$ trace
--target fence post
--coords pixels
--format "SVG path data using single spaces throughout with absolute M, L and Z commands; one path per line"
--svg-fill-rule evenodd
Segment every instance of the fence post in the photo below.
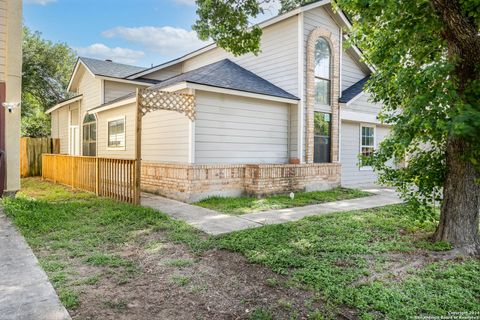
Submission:
M 75 163 L 73 157 L 70 157 L 70 171 L 71 175 L 70 176 L 71 180 L 71 184 L 72 190 L 75 188 L 74 177 L 74 173 L 75 167 L 74 169 Z
M 142 120 L 142 112 L 140 104 L 140 96 L 139 98 L 140 92 L 137 87 L 136 94 L 136 132 L 135 155 L 135 183 L 134 204 L 140 204 L 140 199 L 141 177 L 141 148 Z
M 58 182 L 56 180 L 56 174 L 57 170 L 52 170 L 53 172 L 53 181 L 54 183 Z M 58 168 L 57 165 L 57 156 L 52 157 L 54 158 L 54 167 L 52 168 Z
M 95 174 L 95 185 L 96 195 L 99 196 L 99 183 L 100 185 L 99 178 L 99 159 L 97 156 L 95 159 L 95 169 L 96 167 Z

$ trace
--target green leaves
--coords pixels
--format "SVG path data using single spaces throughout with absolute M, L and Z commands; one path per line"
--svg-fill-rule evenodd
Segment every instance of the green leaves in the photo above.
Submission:
M 257 55 L 260 50 L 260 39 L 262 32 L 258 26 L 252 26 L 248 20 L 256 17 L 264 11 L 256 0 L 245 0 L 241 1 L 231 0 L 197 0 L 198 9 L 197 10 L 198 19 L 192 28 L 196 31 L 200 39 L 205 40 L 213 39 L 219 46 L 236 55 L 240 55 L 252 52 Z
M 37 137 L 49 135 L 50 129 L 49 121 L 43 112 L 68 96 L 66 89 L 75 62 L 76 56 L 72 49 L 65 44 L 61 43 L 55 44 L 42 38 L 40 32 L 33 32 L 24 26 L 23 35 L 23 55 L 22 98 L 22 135 Z
M 372 95 L 373 100 L 384 104 L 380 119 L 392 126 L 391 136 L 383 142 L 370 160 L 371 164 L 380 175 L 380 181 L 397 187 L 408 201 L 416 208 L 419 215 L 425 218 L 432 213 L 431 209 L 441 198 L 441 189 L 448 169 L 445 162 L 446 152 L 445 145 L 448 137 L 455 136 L 469 142 L 470 150 L 464 157 L 465 161 L 470 161 L 475 164 L 480 157 L 480 141 L 478 137 L 480 130 L 480 87 L 478 78 L 464 84 L 457 74 L 459 65 L 464 57 L 453 53 L 445 37 L 446 26 L 433 2 L 426 0 L 404 0 L 400 1 L 386 0 L 353 1 L 339 0 L 338 4 L 352 19 L 354 28 L 351 33 L 350 42 L 360 47 L 364 54 L 365 59 L 375 66 L 376 70 L 368 84 L 367 89 Z M 478 1 L 459 1 L 464 14 L 470 18 L 478 19 L 479 5 Z

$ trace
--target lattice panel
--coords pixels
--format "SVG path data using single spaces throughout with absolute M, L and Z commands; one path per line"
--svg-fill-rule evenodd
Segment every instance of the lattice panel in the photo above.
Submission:
M 139 94 L 138 101 L 143 115 L 156 110 L 166 110 L 179 112 L 187 116 L 190 120 L 194 121 L 196 118 L 196 111 L 195 96 L 190 94 L 176 93 L 162 91 L 160 90 L 145 89 L 143 90 L 139 90 Z

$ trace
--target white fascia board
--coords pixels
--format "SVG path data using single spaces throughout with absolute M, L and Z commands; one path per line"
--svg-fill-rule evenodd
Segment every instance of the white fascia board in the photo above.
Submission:
M 83 97 L 83 95 L 79 95 L 74 98 L 67 100 L 58 104 L 44 112 L 47 114 L 49 114 L 54 111 L 64 106 L 66 106 L 73 103 L 78 101 L 82 99 Z
M 138 81 L 120 78 L 111 77 L 105 76 L 97 76 L 98 79 L 124 83 L 139 85 L 147 87 L 154 85 L 154 83 L 149 83 Z
M 96 77 L 94 73 L 89 69 L 85 63 L 79 58 L 76 64 L 73 72 L 68 85 L 67 87 L 67 91 L 70 91 L 73 80 L 74 79 L 80 65 L 80 64 L 84 66 L 87 71 L 94 77 Z
M 382 122 L 378 120 L 377 115 L 364 113 L 354 111 L 346 110 L 342 110 L 341 108 L 340 115 L 340 119 L 343 120 L 358 122 L 364 123 L 383 124 Z
M 363 55 L 363 54 L 356 45 L 352 45 L 347 49 L 351 49 L 356 56 L 355 58 L 362 64 L 371 72 L 375 72 L 375 68 L 370 64 L 366 61 L 362 61 Z M 348 34 L 344 34 L 344 37 L 347 41 L 349 38 Z
M 136 101 L 136 97 L 131 97 L 133 98 L 130 98 L 123 100 L 110 104 L 104 106 L 99 108 L 95 108 L 87 111 L 87 114 L 94 114 L 109 110 L 115 108 L 121 107 L 126 105 L 128 104 L 135 103 Z
M 265 100 L 274 101 L 284 103 L 297 105 L 300 101 L 298 100 L 278 97 L 267 95 L 261 94 L 242 91 L 231 89 L 220 88 L 211 86 L 197 84 L 191 83 L 187 83 L 187 88 L 204 91 L 219 93 L 238 96 L 246 97 Z

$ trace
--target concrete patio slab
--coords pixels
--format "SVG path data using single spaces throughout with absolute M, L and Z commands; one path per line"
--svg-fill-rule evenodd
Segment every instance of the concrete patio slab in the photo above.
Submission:
M 212 210 L 169 199 L 156 195 L 145 193 L 142 194 L 141 201 L 141 205 L 158 210 L 170 216 L 175 219 L 182 220 L 194 227 L 201 230 L 210 235 L 218 235 L 247 229 L 260 227 L 269 224 L 277 224 L 300 220 L 305 217 L 347 211 L 367 209 L 402 203 L 395 191 L 391 189 L 370 187 L 361 189 L 375 194 L 373 196 L 300 207 L 251 213 L 239 216 L 231 216 Z
M 38 264 L 38 261 L 24 239 L 15 229 L 0 208 L 0 318 L 3 320 L 15 320 L 19 319 L 26 320 L 62 320 L 71 319 L 68 313 L 61 303 L 54 289 L 48 279 L 45 273 Z

